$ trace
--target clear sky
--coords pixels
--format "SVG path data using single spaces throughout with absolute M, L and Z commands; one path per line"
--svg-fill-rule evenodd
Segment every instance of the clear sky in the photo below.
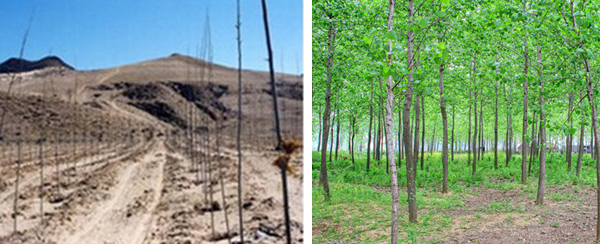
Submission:
M 60 0 L 29 0 L 25 1 L 0 0 L 0 63 L 11 57 L 18 57 L 20 45 L 30 17 L 34 16 L 24 55 L 24 59 L 37 60 L 50 54 L 58 56 L 77 69 L 102 69 L 167 56 L 176 52 L 196 56 L 196 47 L 201 44 L 207 11 L 210 17 L 214 62 L 228 66 L 237 67 L 236 14 L 236 0 Z M 287 73 L 302 73 L 302 0 L 268 0 L 269 21 L 275 65 L 275 69 L 279 72 L 283 69 Z M 268 70 L 265 36 L 260 0 L 241 0 L 242 8 L 242 33 L 243 65 L 245 69 Z

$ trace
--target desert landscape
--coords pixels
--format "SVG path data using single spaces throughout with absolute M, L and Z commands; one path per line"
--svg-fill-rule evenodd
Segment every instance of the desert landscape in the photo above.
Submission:
M 240 243 L 238 200 L 238 155 L 237 150 L 238 70 L 184 55 L 173 54 L 162 58 L 100 70 L 79 70 L 54 55 L 32 62 L 13 57 L 0 65 L 0 155 L 0 243 Z M 273 98 L 268 72 L 244 70 L 242 74 L 242 126 L 241 135 L 243 192 L 241 196 L 244 243 L 283 243 L 286 233 L 282 179 L 282 169 L 273 162 L 285 154 L 276 150 L 277 140 L 274 130 Z M 302 76 L 275 73 L 282 140 L 299 144 L 302 140 Z M 302 149 L 288 153 L 287 186 L 289 197 L 290 225 L 293 242 L 303 242 L 302 199 Z

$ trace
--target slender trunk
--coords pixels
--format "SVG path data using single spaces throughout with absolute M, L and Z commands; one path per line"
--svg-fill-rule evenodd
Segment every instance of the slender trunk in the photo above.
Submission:
M 410 124 L 410 108 L 412 104 L 413 90 L 413 75 L 412 77 L 414 55 L 413 50 L 414 33 L 410 28 L 407 34 L 407 65 L 409 72 L 407 76 L 407 88 L 405 94 L 405 100 L 403 110 L 403 137 L 406 156 L 407 184 L 407 188 L 409 216 L 409 221 L 415 223 L 417 219 L 416 190 L 415 183 L 416 174 L 413 168 L 416 166 L 412 151 L 411 132 L 405 128 L 409 128 Z M 414 0 L 408 0 L 408 18 L 410 26 L 414 24 Z M 392 244 L 397 243 L 397 234 L 398 233 L 397 229 L 392 228 L 392 235 L 396 236 L 392 241 Z M 398 221 L 394 220 L 392 224 L 395 225 Z M 398 191 L 392 190 L 393 194 L 394 194 Z
M 40 176 L 39 174 L 40 180 L 39 192 L 40 208 L 40 222 L 43 229 L 44 217 L 44 212 L 43 208 L 44 198 L 44 167 L 44 147 L 45 133 L 45 129 L 41 129 L 43 130 L 42 134 L 39 139 L 39 156 Z
M 373 157 L 378 163 L 379 166 L 379 160 L 380 160 L 379 156 L 380 140 L 380 135 L 381 129 L 380 131 L 381 119 L 381 114 L 379 110 L 379 108 L 377 114 L 378 114 L 377 125 L 377 129 L 375 139 L 375 147 L 373 153 Z
M 402 147 L 401 142 L 402 126 L 402 122 L 401 124 L 402 118 L 401 119 L 402 114 L 401 101 L 402 100 L 398 99 L 398 141 L 398 151 L 399 153 L 398 158 L 398 162 L 397 167 L 400 168 L 402 164 L 401 162 L 402 158 Z
M 454 157 L 455 141 L 454 133 L 455 129 L 455 105 L 453 105 L 452 108 L 452 123 L 451 140 L 451 160 L 454 161 Z
M 318 142 L 317 151 L 322 151 L 321 146 L 322 127 L 322 119 L 320 111 L 318 112 L 319 120 L 319 127 Z
M 383 136 L 381 137 L 385 139 L 386 151 L 387 154 L 387 148 L 388 142 L 387 144 L 388 136 L 387 132 L 388 133 L 386 125 L 384 124 L 383 132 L 384 132 Z M 389 161 L 386 156 L 386 173 L 390 174 L 389 173 Z M 385 118 L 382 118 L 385 120 L 382 122 L 386 123 Z M 386 117 L 387 115 L 387 110 L 386 112 Z M 393 149 L 392 152 L 393 154 Z M 392 122 L 393 124 L 393 121 Z M 383 150 L 382 151 L 383 153 Z
M 424 158 L 425 150 L 424 152 L 425 138 L 425 113 L 424 100 L 424 96 L 421 96 L 421 106 L 423 111 L 422 112 L 422 127 L 421 131 L 422 135 L 421 140 L 422 143 L 421 148 L 421 158 L 420 167 L 422 171 L 424 168 Z
M 474 55 L 473 58 L 473 76 L 474 98 L 474 130 L 472 150 L 474 154 L 472 168 L 472 174 L 473 176 L 476 172 L 477 152 L 477 135 L 478 131 L 477 112 L 477 92 L 476 73 L 475 75 L 476 67 L 476 55 Z
M 505 144 L 505 149 L 506 165 L 507 167 L 510 160 L 510 145 L 509 134 L 510 128 L 509 123 L 510 125 L 510 120 L 509 118 L 510 114 L 507 114 L 506 119 L 507 123 L 506 127 L 507 127 L 506 131 Z
M 597 108 L 596 106 L 593 91 L 594 93 L 593 87 L 590 67 L 589 60 L 585 58 L 584 65 L 586 70 L 587 88 L 587 92 L 588 100 L 591 106 L 591 112 L 593 131 L 592 136 L 594 139 L 594 147 L 592 151 L 600 152 L 600 144 L 598 136 L 599 134 Z M 600 241 L 600 211 L 597 211 L 597 235 L 596 237 L 597 241 Z M 596 163 L 597 177 L 597 186 L 600 186 L 600 163 Z M 600 187 L 597 187 L 597 203 L 600 203 Z
M 415 131 L 414 142 L 415 162 L 415 166 L 413 169 L 416 176 L 417 165 L 419 158 L 419 145 L 420 141 L 419 142 L 420 122 L 420 105 L 419 101 L 421 97 L 417 94 L 415 98 L 414 107 L 415 105 Z M 420 152 L 422 155 L 423 153 L 424 152 Z
M 394 157 L 394 148 L 392 139 L 393 109 L 394 92 L 393 89 L 393 81 L 392 76 L 388 76 L 386 83 L 387 98 L 386 107 L 386 119 L 385 123 L 387 160 L 390 164 L 391 168 L 391 174 L 392 200 L 392 214 L 391 243 L 398 244 L 398 228 L 399 219 L 398 221 L 399 198 L 397 174 Z M 394 0 L 389 1 L 388 31 L 392 30 L 392 26 L 394 7 Z M 392 45 L 391 41 L 388 41 L 390 54 L 388 56 L 388 66 L 391 66 L 392 58 L 391 51 L 392 53 Z
M 381 79 L 379 79 L 380 89 L 380 97 L 379 95 L 380 100 L 379 104 L 380 106 L 380 110 L 381 117 L 379 131 L 380 129 L 379 136 L 379 141 L 378 156 L 378 160 L 382 161 L 381 157 L 383 153 L 383 144 L 387 138 L 385 138 L 386 134 L 385 127 L 384 122 L 385 124 L 384 104 L 382 99 L 383 93 Z
M 578 150 L 578 157 L 577 162 L 576 173 L 577 177 L 579 177 L 581 169 L 581 163 L 583 152 L 583 147 L 585 130 L 584 125 L 585 117 L 584 110 L 580 108 L 581 113 L 580 132 L 580 136 Z M 583 98 L 583 92 L 584 91 L 580 92 L 580 100 L 584 99 Z
M 430 151 L 430 155 L 432 155 L 433 151 L 436 149 L 434 145 L 435 145 L 435 139 L 436 131 L 436 127 L 435 125 L 437 121 L 435 121 L 433 129 L 432 137 L 431 142 Z
M 528 173 L 531 174 L 532 168 L 532 159 L 536 148 L 536 144 L 537 140 L 536 135 L 537 135 L 535 129 L 536 122 L 532 123 L 532 132 L 531 136 L 532 140 L 531 151 L 529 159 Z M 535 118 L 536 114 L 535 110 L 532 117 Z
M 274 120 L 274 124 L 276 137 L 277 141 L 277 146 L 275 147 L 278 151 L 282 149 L 282 140 L 280 128 L 279 113 L 277 98 L 277 89 L 275 83 L 275 78 L 273 64 L 273 58 L 271 45 L 271 41 L 269 32 L 268 17 L 266 2 L 266 0 L 261 1 L 262 4 L 263 20 L 265 28 L 265 32 L 267 48 L 268 59 L 270 78 L 270 85 L 272 98 L 273 102 Z
M 483 156 L 485 149 L 483 139 L 484 141 L 483 134 L 483 98 L 480 102 L 480 114 L 479 112 L 480 118 L 480 123 L 479 142 L 479 158 L 477 159 L 481 160 Z
M 469 104 L 469 116 L 468 137 L 467 148 L 468 154 L 468 158 L 467 162 L 468 162 L 467 166 L 468 168 L 471 164 L 471 119 L 472 115 L 471 114 L 472 108 L 472 104 Z M 469 91 L 469 95 L 473 94 L 471 93 L 473 92 Z
M 337 116 L 334 111 L 331 126 L 331 137 L 329 153 L 329 162 L 332 162 L 333 149 L 334 141 L 334 130 L 335 124 L 334 126 L 335 120 Z
M 540 78 L 541 91 L 540 94 L 540 106 L 541 110 L 540 117 L 540 133 L 540 143 L 541 147 L 540 149 L 539 176 L 538 187 L 536 204 L 541 206 L 544 202 L 545 182 L 546 154 L 546 126 L 544 122 L 545 120 L 544 97 L 544 92 L 545 84 L 543 76 L 543 69 L 542 60 L 541 47 L 538 43 L 537 48 L 537 54 L 538 64 L 539 68 L 538 71 Z
M 352 126 L 352 120 L 354 120 L 350 117 L 349 116 L 348 127 L 348 148 L 347 152 L 350 153 L 351 153 L 352 136 L 353 131 Z M 352 111 L 352 108 L 351 109 Z
M 21 132 L 17 133 L 17 166 L 16 170 L 15 191 L 14 197 L 13 212 L 13 233 L 17 233 L 18 212 L 19 184 L 20 180 L 21 160 L 21 154 L 22 142 L 23 140 L 21 136 Z
M 494 169 L 498 170 L 498 85 L 496 85 L 495 88 L 495 112 L 494 131 Z
M 355 132 L 356 134 L 355 127 L 355 120 L 356 120 L 354 116 L 352 116 L 352 134 L 350 142 L 351 146 L 351 157 L 353 166 L 355 164 L 354 153 L 354 146 Z
M 57 196 L 60 195 L 60 187 L 61 183 L 60 178 L 60 163 L 58 159 L 58 143 L 60 142 L 58 138 L 58 134 L 56 130 L 55 129 L 54 138 L 54 159 L 55 167 L 56 187 L 56 192 Z
M 335 107 L 337 107 L 337 126 L 336 145 L 335 156 L 336 162 L 338 159 L 338 153 L 340 142 L 339 144 L 340 138 L 340 119 L 339 108 L 339 104 Z M 337 101 L 339 99 L 339 95 L 338 97 Z
M 327 73 L 327 86 L 325 100 L 325 108 L 323 122 L 323 148 L 325 149 L 328 139 L 329 122 L 331 93 L 332 69 L 332 65 L 335 48 L 335 36 L 336 30 L 334 26 L 334 22 L 331 18 L 333 16 L 329 16 L 330 20 L 331 20 L 328 31 L 328 57 L 326 65 Z M 321 156 L 320 184 L 322 184 L 325 192 L 325 200 L 328 201 L 330 197 L 329 188 L 329 184 L 327 176 L 326 157 L 326 150 L 322 150 Z
M 528 54 L 527 39 L 527 35 L 524 35 L 523 38 L 524 57 L 525 63 L 524 67 L 523 98 L 523 108 L 522 135 L 521 152 L 522 156 L 521 175 L 521 183 L 526 185 L 527 173 L 527 144 L 526 140 L 527 126 L 527 117 L 528 95 Z M 525 12 L 526 0 L 523 0 L 522 10 L 524 14 Z
M 372 131 L 373 113 L 373 80 L 371 79 L 371 95 L 370 106 L 369 127 L 368 137 L 367 150 L 367 168 L 366 170 L 368 174 L 370 167 L 370 158 L 371 138 Z
M 439 75 L 440 97 L 440 104 L 441 112 L 443 123 L 443 145 L 442 154 L 443 176 L 442 193 L 448 193 L 448 139 L 447 120 L 446 107 L 446 103 L 444 95 L 443 75 L 444 69 L 444 64 L 442 63 L 439 67 Z
M 567 171 L 571 172 L 570 171 L 572 167 L 572 145 L 573 135 L 569 133 L 567 136 L 566 141 L 567 145 L 566 146 L 566 159 L 568 166 Z M 573 109 L 573 91 L 569 92 L 569 103 L 568 112 L 570 113 Z M 573 119 L 569 118 L 570 125 L 569 129 L 573 128 Z
M 506 165 L 508 165 L 509 161 L 512 157 L 513 150 L 515 146 L 514 143 L 514 136 L 513 129 L 512 124 L 513 126 L 512 119 L 512 114 L 509 114 L 509 141 L 508 156 L 507 160 Z

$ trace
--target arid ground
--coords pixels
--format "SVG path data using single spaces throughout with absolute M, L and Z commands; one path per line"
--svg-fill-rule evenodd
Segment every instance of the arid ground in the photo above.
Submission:
M 226 243 L 240 240 L 237 183 L 238 155 L 236 145 L 237 121 L 237 73 L 235 69 L 214 65 L 182 55 L 175 54 L 168 57 L 103 70 L 77 71 L 62 67 L 50 67 L 17 74 L 0 74 L 0 113 L 4 113 L 0 146 L 0 243 Z M 244 70 L 242 107 L 243 193 L 242 197 L 245 241 L 253 243 L 281 243 L 285 237 L 281 171 L 272 162 L 283 153 L 274 150 L 277 143 L 274 131 L 274 113 L 268 73 Z M 282 138 L 302 142 L 302 76 L 276 74 Z M 291 156 L 288 182 L 292 235 L 295 242 L 302 242 L 303 223 L 302 218 L 302 154 L 300 150 Z M 11 81 L 15 81 L 10 93 L 6 93 Z

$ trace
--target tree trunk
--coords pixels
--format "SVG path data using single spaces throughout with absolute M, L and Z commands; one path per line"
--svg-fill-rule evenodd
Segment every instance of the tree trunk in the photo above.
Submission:
M 598 136 L 599 132 L 598 125 L 597 109 L 594 98 L 593 93 L 593 87 L 589 61 L 588 59 L 584 59 L 584 65 L 586 70 L 587 88 L 587 92 L 588 100 L 591 106 L 591 112 L 593 131 L 592 136 L 594 139 L 594 148 L 592 151 L 600 152 L 600 144 Z M 597 241 L 600 241 L 600 211 L 597 211 L 597 235 L 596 237 Z M 596 163 L 597 177 L 597 186 L 600 186 L 600 163 Z M 597 203 L 600 203 L 600 187 L 597 187 Z
M 583 152 L 584 137 L 585 131 L 584 125 L 585 117 L 584 110 L 580 108 L 581 114 L 581 118 L 582 118 L 580 122 L 581 123 L 580 128 L 580 136 L 578 150 L 578 155 L 576 173 L 577 177 L 579 177 L 581 169 L 581 163 Z M 583 98 L 583 91 L 581 91 L 580 94 L 580 100 L 584 99 Z
M 455 143 L 454 131 L 455 123 L 455 105 L 453 105 L 452 108 L 452 123 L 451 140 L 451 160 L 454 161 L 454 157 Z
M 373 112 L 373 81 L 371 78 L 371 96 L 370 105 L 369 130 L 368 134 L 367 153 L 367 170 L 366 168 L 367 173 L 369 172 L 370 168 L 370 163 L 371 139 L 372 132 Z
M 495 113 L 494 132 L 494 169 L 498 170 L 498 85 L 496 85 L 495 88 Z
M 397 167 L 400 168 L 402 164 L 401 162 L 402 158 L 402 145 L 401 141 L 402 127 L 402 112 L 401 101 L 402 100 L 398 99 L 398 142 L 398 160 Z
M 436 127 L 435 125 L 437 121 L 435 121 L 434 126 L 431 142 L 430 151 L 430 155 L 432 155 L 433 151 L 436 149 L 434 145 L 435 145 L 435 139 L 436 131 Z
M 567 145 L 566 146 L 566 159 L 568 166 L 567 171 L 571 172 L 570 171 L 572 167 L 572 147 L 573 135 L 569 133 L 567 136 L 566 141 Z M 573 91 L 569 92 L 569 103 L 568 112 L 570 113 L 573 109 Z M 573 119 L 569 118 L 570 125 L 569 129 L 573 128 Z
M 421 149 L 421 158 L 420 167 L 422 171 L 424 168 L 424 158 L 425 150 L 424 152 L 425 140 L 425 113 L 424 100 L 424 96 L 421 96 L 421 106 L 423 111 L 422 112 L 422 130 L 421 128 L 422 133 L 421 142 L 422 142 Z
M 332 72 L 331 73 L 335 47 L 335 36 L 336 30 L 334 26 L 334 22 L 333 19 L 330 23 L 328 31 L 328 52 L 329 56 L 327 60 L 326 66 L 327 72 L 327 86 L 325 99 L 326 101 L 326 105 L 324 113 L 323 124 L 323 136 L 322 140 L 324 149 L 326 148 L 328 139 L 330 107 Z M 321 156 L 320 183 L 324 188 L 325 194 L 325 200 L 328 201 L 330 197 L 328 181 L 327 175 L 326 160 L 326 150 L 322 150 Z M 329 16 L 331 21 L 332 16 Z
M 322 150 L 321 148 L 321 144 L 322 128 L 322 119 L 320 111 L 318 112 L 319 120 L 319 127 L 318 142 L 317 151 L 321 151 Z
M 351 153 L 352 137 L 353 130 L 352 123 L 353 118 L 351 117 L 349 117 L 348 132 L 348 148 L 347 152 L 350 154 Z M 350 108 L 351 112 L 353 109 L 354 108 Z
M 530 174 L 532 170 L 532 160 L 534 153 L 536 149 L 537 136 L 535 129 L 536 122 L 535 122 L 533 123 L 532 124 L 532 132 L 531 136 L 532 140 L 531 151 L 529 161 L 528 171 L 529 173 Z M 535 118 L 536 114 L 535 110 L 532 117 Z M 540 118 L 541 120 L 541 115 Z M 541 129 L 541 124 L 540 127 Z
M 18 229 L 17 227 L 18 217 L 18 204 L 19 192 L 20 174 L 22 158 L 21 152 L 22 144 L 23 139 L 22 139 L 20 131 L 18 134 L 17 132 L 17 166 L 16 171 L 15 190 L 13 208 L 13 217 L 14 215 L 13 222 L 13 233 L 16 234 Z
M 391 75 L 387 77 L 386 86 L 387 95 L 386 110 L 385 133 L 386 131 L 386 147 L 387 161 L 390 163 L 391 169 L 392 204 L 392 214 L 391 243 L 398 244 L 399 204 L 399 198 L 397 174 L 394 157 L 394 151 L 392 131 L 393 117 L 393 103 L 394 97 L 392 76 Z M 394 7 L 394 0 L 390 0 L 389 2 L 388 31 L 392 30 L 393 24 L 392 26 Z M 388 56 L 388 66 L 391 66 L 392 58 L 392 44 L 390 40 L 388 42 L 390 54 Z
M 373 158 L 378 161 L 378 165 L 379 165 L 380 157 L 380 152 L 381 134 L 381 112 L 378 108 L 378 118 L 376 138 L 375 148 Z
M 405 129 L 410 127 L 410 108 L 412 104 L 413 90 L 413 78 L 412 74 L 413 68 L 413 61 L 414 57 L 413 48 L 414 35 L 413 31 L 409 29 L 407 36 L 407 66 L 409 71 L 407 78 L 408 85 L 405 94 L 405 99 L 403 111 L 403 135 L 405 154 L 406 152 L 407 188 L 409 217 L 409 221 L 413 223 L 417 223 L 417 215 L 416 194 L 415 179 L 416 175 L 413 168 L 416 166 L 412 151 L 412 144 L 411 140 L 412 136 L 409 130 Z M 408 18 L 410 26 L 414 24 L 413 18 L 414 14 L 414 0 L 408 0 Z M 395 229 L 392 234 L 397 236 L 397 229 Z M 392 240 L 392 244 L 397 243 L 397 240 Z M 395 220 L 394 219 L 393 225 L 399 221 Z M 398 191 L 393 190 L 392 194 Z
M 471 114 L 472 108 L 472 104 L 469 104 L 469 116 L 468 137 L 467 148 L 468 154 L 468 158 L 467 162 L 468 162 L 467 166 L 469 167 L 471 164 L 471 119 L 472 115 Z M 469 91 L 469 95 L 473 94 L 471 93 L 473 92 Z
M 541 206 L 544 202 L 545 182 L 546 154 L 546 134 L 545 132 L 546 126 L 544 122 L 546 118 L 545 119 L 544 98 L 544 92 L 545 84 L 543 76 L 543 69 L 542 60 L 541 47 L 538 43 L 537 48 L 537 54 L 538 64 L 539 68 L 538 71 L 540 78 L 541 91 L 540 94 L 540 106 L 541 110 L 540 117 L 540 143 L 541 147 L 540 149 L 539 176 L 538 187 L 536 204 Z
M 421 97 L 417 94 L 415 98 L 414 107 L 415 105 L 415 131 L 414 142 L 415 162 L 415 166 L 413 169 L 416 176 L 417 165 L 419 158 L 419 145 L 420 141 L 419 142 L 420 122 L 420 105 L 419 101 Z M 423 153 L 424 152 L 420 152 L 422 155 Z
M 336 162 L 338 158 L 338 153 L 340 142 L 340 125 L 339 102 L 339 95 L 337 100 L 336 98 L 336 103 L 339 103 L 336 105 L 337 109 L 337 117 L 336 115 L 337 121 L 337 128 L 336 143 L 336 147 L 335 156 Z
M 41 129 L 43 130 L 42 134 L 39 139 L 39 152 L 40 180 L 39 190 L 40 210 L 40 222 L 42 226 L 44 222 L 44 212 L 43 207 L 44 199 L 43 201 L 44 191 L 44 142 L 46 138 L 45 131 L 45 129 Z
M 442 193 L 448 193 L 448 135 L 447 124 L 446 103 L 444 95 L 443 75 L 444 67 L 443 62 L 439 67 L 439 75 L 440 97 L 440 104 L 441 112 L 443 123 L 443 145 L 442 154 L 443 176 Z
M 480 160 L 482 159 L 484 150 L 483 145 L 483 105 L 483 98 L 480 102 L 480 113 L 479 111 L 480 118 L 479 123 L 480 121 L 480 126 L 479 137 L 478 160 Z
M 351 147 L 350 152 L 351 150 L 351 156 L 353 166 L 355 164 L 354 153 L 354 141 L 356 132 L 355 127 L 356 118 L 353 115 L 352 117 L 352 134 L 350 142 Z
M 522 137 L 521 150 L 522 160 L 521 171 L 522 169 L 521 176 L 521 183 L 526 185 L 527 173 L 527 147 L 528 147 L 526 139 L 527 127 L 527 116 L 528 94 L 528 77 L 527 79 L 528 71 L 528 55 L 527 38 L 526 34 L 523 38 L 524 57 L 525 63 L 524 67 L 523 98 L 523 112 Z M 522 10 L 525 14 L 526 0 L 523 0 Z
M 477 115 L 477 92 L 476 73 L 475 75 L 476 67 L 476 55 L 474 55 L 473 58 L 473 76 L 474 98 L 474 130 L 472 150 L 474 154 L 472 168 L 472 174 L 473 176 L 476 172 L 477 152 L 477 134 L 478 130 Z
M 335 125 L 334 125 L 337 114 L 336 116 L 335 112 L 334 112 L 331 125 L 331 139 L 329 153 L 329 162 L 332 162 L 333 149 L 334 141 L 334 129 Z

